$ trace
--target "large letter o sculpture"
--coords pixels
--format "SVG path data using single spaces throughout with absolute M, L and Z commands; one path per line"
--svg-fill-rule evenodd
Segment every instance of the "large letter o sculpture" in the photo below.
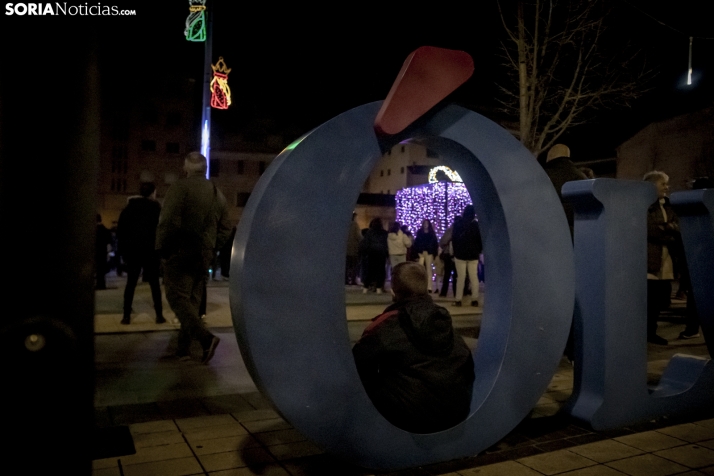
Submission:
M 447 106 L 422 118 L 397 137 L 378 138 L 372 127 L 380 102 L 363 105 L 338 116 L 310 132 L 279 155 L 258 182 L 247 205 L 234 242 L 230 289 L 231 310 L 242 356 L 255 383 L 287 421 L 322 448 L 367 468 L 386 470 L 415 466 L 472 456 L 500 440 L 526 416 L 544 392 L 561 358 L 574 306 L 574 277 L 572 244 L 562 206 L 544 171 L 526 149 L 504 129 L 482 116 L 457 106 Z M 482 232 L 488 269 L 487 304 L 474 357 L 476 377 L 469 418 L 453 428 L 435 434 L 411 434 L 390 424 L 373 406 L 360 381 L 351 352 L 345 315 L 344 276 L 346 237 L 355 204 L 363 184 L 384 149 L 406 139 L 416 140 L 435 150 L 461 175 L 474 201 Z

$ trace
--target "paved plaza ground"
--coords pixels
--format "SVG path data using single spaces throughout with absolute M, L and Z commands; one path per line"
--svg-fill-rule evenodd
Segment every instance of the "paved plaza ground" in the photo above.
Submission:
M 97 291 L 95 354 L 96 378 L 95 411 L 97 425 L 106 431 L 127 428 L 134 445 L 120 454 L 99 454 L 93 465 L 94 476 L 177 475 L 356 475 L 383 474 L 356 467 L 322 451 L 281 418 L 256 388 L 242 360 L 231 324 L 227 280 L 210 281 L 206 324 L 222 340 L 210 365 L 199 364 L 200 349 L 195 349 L 195 361 L 180 362 L 173 358 L 178 326 L 165 303 L 167 324 L 155 325 L 148 284 L 138 285 L 131 325 L 121 325 L 124 278 L 110 275 L 107 290 Z M 714 475 L 714 413 L 676 420 L 663 418 L 610 432 L 596 432 L 558 412 L 572 390 L 573 368 L 564 358 L 545 393 L 529 416 L 505 438 L 482 453 L 469 458 L 392 473 L 400 475 L 544 475 L 563 474 L 571 476 L 705 474 Z M 707 356 L 703 339 L 676 340 L 682 326 L 683 301 L 673 301 L 673 306 L 660 323 L 660 334 L 671 341 L 669 346 L 648 346 L 648 380 L 656 383 L 671 355 L 679 353 Z M 391 302 L 389 294 L 362 294 L 359 287 L 346 287 L 346 325 L 351 343 L 356 341 L 367 324 Z M 457 330 L 472 348 L 476 346 L 482 308 L 448 306 Z M 479 300 L 487 305 L 487 289 Z M 446 306 L 453 300 L 436 298 Z

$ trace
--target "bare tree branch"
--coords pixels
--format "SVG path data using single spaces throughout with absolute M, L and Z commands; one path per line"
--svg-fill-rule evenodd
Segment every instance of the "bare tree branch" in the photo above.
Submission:
M 646 92 L 646 80 L 652 77 L 652 72 L 643 65 L 638 67 L 639 55 L 626 53 L 624 48 L 619 51 L 604 53 L 602 47 L 606 34 L 605 19 L 608 13 L 603 5 L 605 0 L 579 1 L 575 0 L 519 0 L 514 21 L 508 21 L 507 12 L 498 5 L 501 21 L 510 41 L 503 45 L 504 68 L 513 73 L 514 85 L 498 85 L 504 97 L 501 103 L 505 109 L 519 116 L 519 140 L 536 155 L 552 145 L 568 128 L 588 121 L 596 109 L 626 104 Z

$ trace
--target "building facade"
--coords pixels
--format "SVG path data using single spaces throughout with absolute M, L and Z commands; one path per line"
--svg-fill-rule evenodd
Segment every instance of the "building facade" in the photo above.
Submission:
M 704 109 L 650 124 L 641 130 L 617 148 L 617 178 L 641 180 L 645 173 L 652 170 L 660 170 L 670 175 L 670 186 L 673 191 L 687 189 L 690 182 L 695 178 L 705 176 L 714 177 L 714 116 L 714 104 Z

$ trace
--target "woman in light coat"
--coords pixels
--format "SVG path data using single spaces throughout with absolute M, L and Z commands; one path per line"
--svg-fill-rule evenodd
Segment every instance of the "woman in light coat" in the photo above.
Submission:
M 407 249 L 412 246 L 413 241 L 411 237 L 402 232 L 400 223 L 395 221 L 389 229 L 388 240 L 389 260 L 392 270 L 397 264 L 407 261 Z

